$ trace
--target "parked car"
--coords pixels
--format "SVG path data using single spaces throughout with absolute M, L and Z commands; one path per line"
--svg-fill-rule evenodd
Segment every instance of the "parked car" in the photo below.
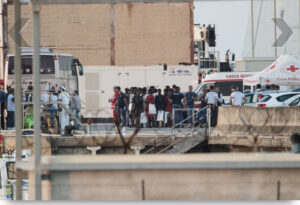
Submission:
M 267 91 L 261 91 L 257 92 L 245 93 L 246 100 L 247 100 L 245 104 L 245 106 L 255 107 L 260 100 L 265 96 L 269 94 L 272 94 L 283 93 L 287 91 L 273 91 L 269 90 Z
M 300 92 L 281 92 L 277 93 L 271 93 L 266 95 L 257 103 L 257 107 L 276 107 L 283 106 L 283 103 L 292 97 L 296 95 L 300 94 Z
M 300 94 L 299 94 L 297 95 L 296 95 L 285 101 L 282 106 L 299 106 L 300 108 Z

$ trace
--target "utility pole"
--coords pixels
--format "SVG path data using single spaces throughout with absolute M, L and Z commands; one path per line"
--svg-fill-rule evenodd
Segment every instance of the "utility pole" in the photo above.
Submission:
M 33 58 L 33 69 L 34 87 L 33 91 L 34 115 L 34 154 L 35 186 L 35 200 L 42 200 L 41 189 L 42 189 L 41 184 L 41 142 L 40 137 L 41 139 L 41 133 L 40 110 L 40 10 L 41 4 L 40 0 L 32 0 L 33 23 L 33 45 L 34 49 Z
M 17 163 L 21 162 L 22 158 L 22 121 L 23 115 L 22 104 L 21 75 L 21 53 L 20 55 L 21 49 L 20 50 L 21 44 L 21 38 L 20 34 L 21 24 L 21 11 L 20 2 L 21 1 L 18 0 L 14 1 L 14 10 L 15 26 L 14 30 L 15 40 L 15 54 L 14 58 L 15 82 L 15 89 L 14 93 L 15 101 L 15 111 L 14 115 L 15 115 L 16 138 L 16 163 Z M 16 170 L 16 199 L 18 200 L 22 200 L 22 169 L 18 168 Z
M 254 10 L 253 6 L 254 8 L 253 1 L 255 0 L 251 0 L 251 54 L 253 59 L 255 55 L 254 48 L 255 50 L 254 39 Z
M 274 50 L 275 57 L 277 57 L 277 22 L 276 17 L 277 19 L 276 9 L 277 5 L 276 7 L 276 0 L 274 0 L 274 4 L 273 2 L 274 6 L 274 39 L 275 43 Z

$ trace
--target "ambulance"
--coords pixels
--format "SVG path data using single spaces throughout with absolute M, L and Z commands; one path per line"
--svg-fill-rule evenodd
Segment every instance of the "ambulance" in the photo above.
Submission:
M 224 104 L 229 103 L 229 99 L 231 92 L 231 87 L 234 86 L 238 88 L 238 90 L 243 92 L 243 79 L 254 75 L 258 72 L 216 72 L 218 73 L 208 74 L 202 80 L 202 81 L 194 90 L 198 97 L 201 97 L 202 94 L 204 89 L 209 89 L 210 85 L 214 85 L 214 87 L 218 87 L 223 96 Z M 196 101 L 195 103 L 195 107 L 198 108 L 200 107 L 200 101 Z

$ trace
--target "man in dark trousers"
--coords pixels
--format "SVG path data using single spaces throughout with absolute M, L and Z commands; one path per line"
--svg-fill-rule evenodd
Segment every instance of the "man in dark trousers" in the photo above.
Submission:
M 116 108 L 117 106 L 117 113 L 118 121 L 121 125 L 122 122 L 122 126 L 125 130 L 126 124 L 126 103 L 127 105 L 125 94 L 122 92 L 121 91 L 119 86 L 117 89 L 118 90 L 117 99 Z
M 217 123 L 217 117 L 216 112 L 217 108 L 218 96 L 216 92 L 214 91 L 214 87 L 212 84 L 210 87 L 210 91 L 207 93 L 205 98 L 206 102 L 211 110 L 211 126 L 213 126 L 214 127 Z
M 7 95 L 3 90 L 3 87 L 0 91 L 0 98 L 1 114 L 0 112 L 1 116 L 1 129 L 5 129 L 5 121 L 4 112 L 6 103 Z
M 187 110 L 188 123 L 191 125 L 193 117 L 192 119 L 193 110 L 190 110 L 191 109 L 194 109 L 194 102 L 197 98 L 197 96 L 195 92 L 193 92 L 193 87 L 191 86 L 189 86 L 189 91 L 185 93 L 185 97 L 184 100 L 186 104 L 186 108 L 188 109 L 190 109 L 189 110 Z
M 183 94 L 178 91 L 180 91 L 179 87 L 176 86 L 174 89 L 175 89 L 175 93 L 174 91 L 170 98 L 171 102 L 172 102 L 172 106 L 173 110 L 176 109 L 181 109 L 182 107 L 182 101 L 184 97 L 184 95 Z M 175 119 L 173 119 L 175 123 L 176 124 L 180 123 L 183 119 L 182 115 L 182 111 L 178 110 L 176 112 L 175 110 L 174 116 L 175 114 Z
M 7 98 L 7 107 L 6 105 L 8 115 L 7 116 L 7 128 L 10 129 L 14 129 L 15 124 L 14 121 L 15 123 L 14 115 L 15 109 L 14 94 L 13 96 L 14 92 L 14 89 L 9 89 L 8 93 L 9 93 L 8 97 Z
M 133 105 L 132 112 L 133 110 L 133 122 L 135 126 L 139 127 L 140 125 L 140 119 L 141 113 L 142 113 L 144 109 L 143 106 L 143 102 L 142 89 L 140 88 L 135 90 L 134 96 L 132 101 Z
M 166 107 L 165 98 L 166 97 L 161 94 L 161 89 L 158 89 L 158 93 L 155 98 L 155 104 L 157 112 L 158 113 L 160 111 L 164 111 Z M 157 123 L 157 127 L 159 127 L 159 122 L 155 122 Z

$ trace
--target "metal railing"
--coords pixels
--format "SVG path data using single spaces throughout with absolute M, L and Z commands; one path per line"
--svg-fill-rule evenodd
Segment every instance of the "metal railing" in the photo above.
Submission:
M 173 109 L 172 114 L 173 125 L 172 126 L 173 137 L 175 138 L 175 129 L 179 126 L 184 125 L 184 122 L 188 121 L 191 117 L 192 119 L 191 125 L 192 131 L 192 132 L 194 131 L 195 123 L 195 116 L 199 113 L 203 111 L 208 108 L 207 106 L 205 107 L 200 109 L 200 107 L 198 110 L 194 108 L 179 108 Z M 175 119 L 176 113 L 174 112 L 179 112 L 190 111 L 191 109 L 192 113 L 192 114 L 178 123 L 176 125 Z M 197 122 L 201 122 L 205 117 L 206 116 L 203 116 L 197 120 Z M 194 111 L 197 110 L 196 112 Z
M 220 53 L 217 51 L 199 51 L 197 54 L 197 61 L 199 70 L 208 69 L 217 69 L 219 72 L 220 68 Z
M 210 108 L 206 106 L 206 107 L 200 109 L 200 107 L 195 113 L 195 108 L 189 108 L 177 109 L 173 109 L 173 127 L 173 137 L 171 138 L 175 139 L 175 128 L 183 123 L 189 119 L 192 118 L 192 129 L 190 133 L 193 133 L 194 131 L 195 125 L 194 127 L 195 121 L 195 115 L 196 115 L 202 111 L 205 111 L 203 110 L 207 109 L 207 117 L 208 121 L 207 119 L 209 129 L 210 129 Z M 188 110 L 192 110 L 192 114 L 180 122 L 176 124 L 175 123 L 175 118 L 174 118 L 176 110 L 177 111 L 181 112 L 184 111 L 190 111 Z M 167 150 L 171 147 L 175 145 L 174 141 L 173 143 L 172 143 L 161 150 L 157 153 L 162 153 Z M 205 114 L 203 117 L 199 118 L 199 123 L 204 117 L 205 119 Z
M 208 108 L 206 105 L 206 107 L 199 109 L 192 108 L 182 109 L 184 108 L 173 109 L 172 116 L 172 118 L 173 124 L 171 129 L 172 135 L 168 137 L 164 140 L 159 143 L 154 145 L 143 153 L 143 154 L 147 154 L 149 153 L 157 147 L 161 145 L 170 140 L 174 141 L 168 145 L 161 150 L 156 153 L 162 153 L 167 150 L 171 147 L 175 145 L 174 138 L 175 140 L 176 134 L 176 130 L 175 132 L 176 126 L 177 126 L 181 125 L 189 119 L 192 118 L 191 127 L 192 128 L 191 130 L 187 135 L 194 132 L 195 125 L 197 122 L 201 122 L 206 116 L 207 114 L 198 119 L 195 116 L 199 113 L 203 111 Z M 192 111 L 192 114 L 180 122 L 176 124 L 175 123 L 175 112 L 178 111 L 182 111 L 180 112 L 187 111 L 190 110 Z M 155 136 L 155 137 L 143 145 L 145 147 L 153 142 L 154 142 L 157 140 L 158 136 Z M 209 120 L 210 119 L 210 112 L 208 112 L 209 116 Z M 210 125 L 210 121 L 208 123 L 208 125 Z M 197 119 L 197 121 L 194 120 Z

